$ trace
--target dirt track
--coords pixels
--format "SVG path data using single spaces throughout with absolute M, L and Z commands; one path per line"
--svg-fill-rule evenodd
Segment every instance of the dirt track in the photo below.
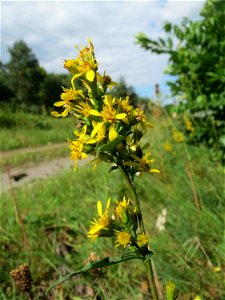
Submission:
M 71 161 L 69 157 L 58 158 L 50 161 L 41 162 L 37 164 L 30 165 L 25 165 L 15 168 L 10 168 L 10 178 L 8 172 L 3 172 L 1 175 L 1 187 L 0 191 L 1 193 L 10 189 L 10 179 L 13 187 L 17 187 L 33 182 L 37 180 L 43 179 L 53 175 L 54 174 L 63 170 L 63 169 L 67 169 L 71 168 L 71 172 L 74 165 L 74 161 Z M 63 144 L 51 144 L 53 145 L 39 146 L 41 147 L 32 148 L 20 149 L 3 152 L 1 152 L 1 158 L 9 157 L 19 153 L 27 153 L 34 152 L 43 151 L 51 149 L 55 149 L 63 146 Z M 80 162 L 81 166 L 85 161 L 85 160 Z

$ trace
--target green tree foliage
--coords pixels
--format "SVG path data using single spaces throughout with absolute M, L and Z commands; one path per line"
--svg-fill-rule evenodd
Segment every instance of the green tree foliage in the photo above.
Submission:
M 6 64 L 7 72 L 7 76 L 8 84 L 14 95 L 14 102 L 18 104 L 25 103 L 27 104 L 31 102 L 35 103 L 39 103 L 38 93 L 40 86 L 45 74 L 44 70 L 40 67 L 37 59 L 30 48 L 26 44 L 24 41 L 18 41 L 9 49 L 10 57 L 10 61 Z
M 0 101 L 3 102 L 8 102 L 11 97 L 13 97 L 13 93 L 8 84 L 7 78 L 8 76 L 7 70 L 4 64 L 0 61 Z
M 4 64 L 0 61 L 0 100 L 2 103 L 6 103 L 15 108 L 22 107 L 26 110 L 38 112 L 44 108 L 52 108 L 53 103 L 57 101 L 62 90 L 62 86 L 66 87 L 69 86 L 69 82 L 68 75 L 64 74 L 56 74 L 48 73 L 40 66 L 36 57 L 24 41 L 16 41 L 9 50 L 10 58 L 8 63 Z
M 225 1 L 210 0 L 205 3 L 200 14 L 201 18 L 196 21 L 192 21 L 185 17 L 180 26 L 167 22 L 164 25 L 164 30 L 167 36 L 165 39 L 160 38 L 156 41 L 149 38 L 143 33 L 137 35 L 136 40 L 144 49 L 149 50 L 153 53 L 169 55 L 169 64 L 165 72 L 175 77 L 175 81 L 169 82 L 173 96 L 180 96 L 181 101 L 179 107 L 180 112 L 188 111 L 191 115 L 196 128 L 195 132 L 191 135 L 191 140 L 197 142 L 202 142 L 216 150 L 216 154 L 222 154 L 225 144 L 225 60 Z
M 45 73 L 45 76 L 41 85 L 39 94 L 39 98 L 40 98 L 42 103 L 45 107 L 49 107 L 50 110 L 52 110 L 53 105 L 55 102 L 59 100 L 59 96 L 62 92 L 62 86 L 67 87 L 68 87 L 70 83 L 69 80 L 69 76 L 66 74 L 61 74 Z

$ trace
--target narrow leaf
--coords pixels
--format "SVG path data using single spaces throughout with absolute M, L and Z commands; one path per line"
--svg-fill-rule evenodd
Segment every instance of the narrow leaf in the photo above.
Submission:
M 70 273 L 65 276 L 61 276 L 46 290 L 46 294 L 48 294 L 51 290 L 53 288 L 57 285 L 60 284 L 74 276 L 75 276 L 88 271 L 92 269 L 101 268 L 107 266 L 113 265 L 121 262 L 126 261 L 133 259 L 142 259 L 143 261 L 143 256 L 137 255 L 136 253 L 132 252 L 129 252 L 125 253 L 119 257 L 110 258 L 112 257 L 106 257 L 97 261 L 91 262 L 83 266 L 80 270 Z

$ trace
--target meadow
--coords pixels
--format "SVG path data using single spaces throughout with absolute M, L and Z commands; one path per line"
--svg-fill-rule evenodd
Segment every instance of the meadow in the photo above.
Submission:
M 160 170 L 160 174 L 137 176 L 136 182 L 147 230 L 150 236 L 150 247 L 154 254 L 154 262 L 157 273 L 157 288 L 164 293 L 166 280 L 173 280 L 179 291 L 178 299 L 189 300 L 201 295 L 203 299 L 223 299 L 223 270 L 225 265 L 224 252 L 224 182 L 224 170 L 220 163 L 211 161 L 208 154 L 208 149 L 202 146 L 196 147 L 183 142 L 176 143 L 172 139 L 172 129 L 175 124 L 171 117 L 163 115 L 149 117 L 154 126 L 145 137 L 150 142 L 152 155 L 156 160 L 153 165 Z M 12 191 L 1 194 L 1 248 L 0 263 L 2 271 L 0 275 L 1 284 L 0 299 L 22 299 L 9 277 L 9 271 L 24 263 L 29 264 L 35 285 L 44 290 L 61 275 L 79 269 L 83 264 L 94 257 L 118 256 L 120 250 L 115 247 L 111 239 L 97 240 L 92 242 L 86 237 L 90 222 L 96 214 L 96 203 L 98 199 L 103 201 L 109 197 L 120 199 L 125 194 L 131 198 L 126 183 L 117 170 L 107 175 L 110 164 L 101 164 L 93 171 L 92 164 L 88 163 L 74 173 L 72 169 L 14 190 L 14 196 Z M 98 269 L 73 278 L 52 290 L 49 299 L 113 299 L 151 299 L 146 277 L 140 262 L 134 260 L 108 268 Z M 45 116 L 37 116 L 20 112 L 12 117 L 7 126 L 1 126 L 1 150 L 5 150 L 63 142 L 72 132 L 71 119 L 60 120 Z M 27 245 L 25 244 L 15 210 L 15 196 L 22 217 L 28 240 Z M 167 210 L 165 224 L 156 226 L 158 216 Z M 42 155 L 42 159 L 56 158 L 52 151 L 49 155 Z M 172 148 L 165 149 L 165 141 L 169 141 Z M 21 164 L 27 160 L 24 158 L 19 160 Z M 33 161 L 32 154 L 28 160 Z

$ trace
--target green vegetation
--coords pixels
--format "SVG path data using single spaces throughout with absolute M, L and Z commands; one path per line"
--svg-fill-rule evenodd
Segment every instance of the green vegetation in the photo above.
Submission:
M 171 140 L 170 125 L 169 120 L 162 118 L 155 121 L 156 127 L 150 131 L 149 141 L 151 139 L 153 155 L 158 158 L 153 165 L 161 170 L 160 174 L 138 177 L 136 181 L 147 229 L 150 235 L 150 244 L 154 254 L 154 259 L 162 291 L 165 287 L 165 282 L 169 279 L 173 280 L 179 290 L 179 299 L 193 299 L 196 294 L 202 294 L 205 299 L 223 299 L 222 278 L 222 272 L 218 267 L 222 269 L 225 263 L 223 253 L 224 246 L 223 227 L 224 198 L 223 191 L 223 172 L 222 168 L 209 160 L 207 149 L 203 147 L 197 148 L 181 143 L 171 142 L 172 151 L 165 151 L 162 146 L 165 140 Z M 1 265 L 2 299 L 21 299 L 14 290 L 9 278 L 9 271 L 22 263 L 29 263 L 36 285 L 45 289 L 60 275 L 80 268 L 93 251 L 98 256 L 117 256 L 119 252 L 111 240 L 99 239 L 92 243 L 86 236 L 91 219 L 96 215 L 96 200 L 104 200 L 111 196 L 113 200 L 127 194 L 126 184 L 117 171 L 113 172 L 108 176 L 101 176 L 107 172 L 109 165 L 101 165 L 93 172 L 91 167 L 87 165 L 78 169 L 75 174 L 70 170 L 46 180 L 16 190 L 16 197 L 24 217 L 24 223 L 27 233 L 30 246 L 30 251 L 25 249 L 21 232 L 13 207 L 13 198 L 10 192 L 4 194 L 1 209 Z M 105 295 L 110 299 L 150 299 L 150 294 L 146 288 L 146 280 L 139 262 L 131 261 L 128 269 L 128 263 L 122 264 L 88 273 L 83 276 L 76 277 L 53 289 L 52 294 L 54 299 L 104 299 Z M 155 225 L 158 216 L 165 207 L 167 211 L 167 217 L 164 231 L 160 231 Z M 101 189 L 99 194 L 99 185 Z
M 9 108 L 5 107 L 0 111 L 0 130 L 1 144 L 0 149 L 1 151 L 14 149 L 18 148 L 33 147 L 33 146 L 50 144 L 51 143 L 66 142 L 66 137 L 70 138 L 72 135 L 72 129 L 71 130 L 71 136 L 68 128 L 72 128 L 72 122 L 72 120 L 67 118 L 63 120 L 53 118 L 45 113 L 41 114 L 36 114 L 24 112 L 21 109 L 14 112 Z
M 22 41 L 16 41 L 9 49 L 9 56 L 10 58 L 8 62 L 4 64 L 0 61 L 0 102 L 10 104 L 15 108 L 21 107 L 25 110 L 39 112 L 44 108 L 48 110 L 58 98 L 62 90 L 62 86 L 68 86 L 68 76 L 65 74 L 57 74 L 47 73 L 44 68 L 41 67 L 35 55 L 25 42 L 21 40 Z
M 55 159 L 59 157 L 68 157 L 69 153 L 69 152 L 67 144 L 56 144 L 58 145 L 52 144 L 53 147 L 49 149 L 45 149 L 39 148 L 35 149 L 35 148 L 30 150 L 33 150 L 29 152 L 24 151 L 16 153 L 10 153 L 10 155 L 1 157 L 0 165 L 0 169 L 3 170 L 5 165 L 9 165 L 8 164 L 12 167 L 17 167 L 26 165 L 30 164 L 34 164 L 45 161 L 49 161 Z
M 225 80 L 225 55 L 225 41 L 224 43 L 225 29 L 224 23 L 225 17 L 225 1 L 209 0 L 205 2 L 198 21 L 192 21 L 185 17 L 180 25 L 165 22 L 164 29 L 166 35 L 165 39 L 152 40 L 143 33 L 137 35 L 137 42 L 145 49 L 157 54 L 169 54 L 169 64 L 165 72 L 170 75 L 174 76 L 174 80 L 169 83 L 173 96 L 179 98 L 180 102 L 178 108 L 178 112 L 188 114 L 196 129 L 189 136 L 189 140 L 193 143 L 202 143 L 211 148 L 211 156 L 215 159 L 224 159 L 225 141 L 225 92 L 224 88 Z

